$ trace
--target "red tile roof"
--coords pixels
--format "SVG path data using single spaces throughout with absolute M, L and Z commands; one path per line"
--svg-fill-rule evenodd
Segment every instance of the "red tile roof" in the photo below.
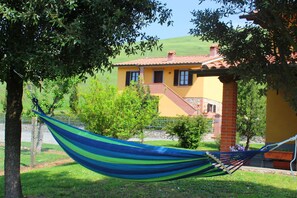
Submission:
M 226 69 L 230 67 L 231 67 L 227 62 L 222 59 L 220 60 L 218 60 L 210 62 L 206 62 L 202 65 L 202 69 Z
M 202 55 L 198 56 L 175 56 L 174 55 L 173 60 L 168 60 L 168 57 L 154 58 L 144 58 L 130 61 L 114 64 L 114 66 L 146 66 L 173 65 L 180 65 L 195 64 L 204 65 L 204 63 L 210 63 L 223 60 L 224 59 L 220 56 L 217 56 Z

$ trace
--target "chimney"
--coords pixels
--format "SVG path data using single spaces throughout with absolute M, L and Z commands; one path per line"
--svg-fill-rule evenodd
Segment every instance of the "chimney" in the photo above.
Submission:
M 219 48 L 217 44 L 213 44 L 212 46 L 211 44 L 210 51 L 210 57 L 214 57 L 219 55 Z
M 167 61 L 173 61 L 176 54 L 176 52 L 174 51 L 169 51 L 167 57 Z

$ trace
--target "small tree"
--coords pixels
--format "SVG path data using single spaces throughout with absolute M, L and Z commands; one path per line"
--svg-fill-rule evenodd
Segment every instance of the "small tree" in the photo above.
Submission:
M 157 99 L 149 95 L 149 93 L 144 91 L 146 89 L 140 85 L 131 85 L 124 90 L 123 92 L 119 93 L 114 86 L 106 84 L 105 85 L 94 79 L 90 83 L 88 90 L 83 93 L 79 94 L 78 106 L 76 107 L 78 115 L 85 124 L 86 128 L 87 129 L 99 134 L 121 139 L 128 139 L 135 135 L 142 133 L 144 127 L 149 125 L 158 114 L 157 111 Z
M 150 125 L 153 119 L 158 116 L 158 109 L 157 111 L 158 103 L 158 98 L 154 96 L 150 95 L 149 88 L 140 83 L 133 83 L 126 88 L 122 94 L 120 94 L 116 101 L 116 108 L 119 112 L 118 113 L 119 116 L 117 125 L 116 125 L 114 130 L 118 130 L 115 128 L 121 128 L 129 134 L 129 136 L 134 135 L 140 135 L 143 142 L 143 132 L 145 127 Z
M 197 149 L 201 141 L 202 137 L 203 134 L 209 132 L 210 128 L 210 124 L 209 119 L 206 118 L 202 116 L 189 117 L 187 116 L 180 116 L 178 120 L 175 122 L 169 124 L 165 127 L 166 133 L 170 135 L 172 137 L 176 136 L 178 137 L 180 146 L 184 148 Z
M 58 78 L 55 80 L 45 80 L 41 82 L 39 86 L 35 86 L 31 83 L 27 83 L 27 92 L 28 98 L 31 98 L 33 94 L 37 99 L 38 97 L 39 104 L 44 111 L 44 112 L 50 116 L 54 116 L 54 114 L 55 110 L 61 107 L 62 107 L 65 102 L 65 96 L 70 93 L 70 92 L 73 88 L 77 86 L 79 79 L 75 77 L 71 78 L 63 79 L 62 78 Z M 37 133 L 37 137 L 36 152 L 39 153 L 41 152 L 43 140 L 43 135 L 42 126 L 43 124 L 40 120 Z M 32 115 L 33 113 L 30 108 L 30 110 L 26 112 L 27 114 Z
M 263 136 L 265 130 L 266 110 L 266 97 L 259 92 L 266 86 L 257 84 L 253 79 L 247 82 L 243 81 L 239 81 L 238 86 L 238 98 L 237 103 L 238 101 L 237 120 L 237 130 L 241 136 L 246 137 L 246 143 L 245 150 L 248 150 L 249 148 L 251 138 L 257 135 Z

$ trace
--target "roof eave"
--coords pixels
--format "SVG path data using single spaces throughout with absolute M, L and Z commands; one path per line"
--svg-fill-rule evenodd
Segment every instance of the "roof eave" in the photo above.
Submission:
M 219 76 L 230 75 L 230 69 L 228 68 L 219 68 L 217 69 L 203 69 L 195 70 L 191 70 L 190 73 L 198 75 L 196 76 L 198 77 L 202 77 Z
M 189 66 L 202 66 L 202 63 L 200 62 L 196 62 L 198 63 L 176 63 L 160 64 L 131 64 L 119 65 L 115 64 L 112 66 L 117 67 L 153 67 L 168 66 L 186 66 L 184 67 Z

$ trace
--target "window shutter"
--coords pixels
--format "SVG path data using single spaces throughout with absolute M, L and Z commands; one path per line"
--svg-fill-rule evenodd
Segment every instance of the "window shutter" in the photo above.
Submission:
M 126 74 L 126 81 L 125 85 L 128 86 L 130 85 L 130 76 L 131 72 L 129 71 L 127 71 Z
M 211 112 L 212 105 L 211 104 L 207 104 L 207 112 Z
M 190 85 L 190 87 L 193 83 L 193 74 L 189 71 L 188 81 L 188 85 Z
M 174 70 L 174 86 L 178 86 L 179 70 Z
M 213 112 L 216 113 L 216 105 L 213 105 Z

